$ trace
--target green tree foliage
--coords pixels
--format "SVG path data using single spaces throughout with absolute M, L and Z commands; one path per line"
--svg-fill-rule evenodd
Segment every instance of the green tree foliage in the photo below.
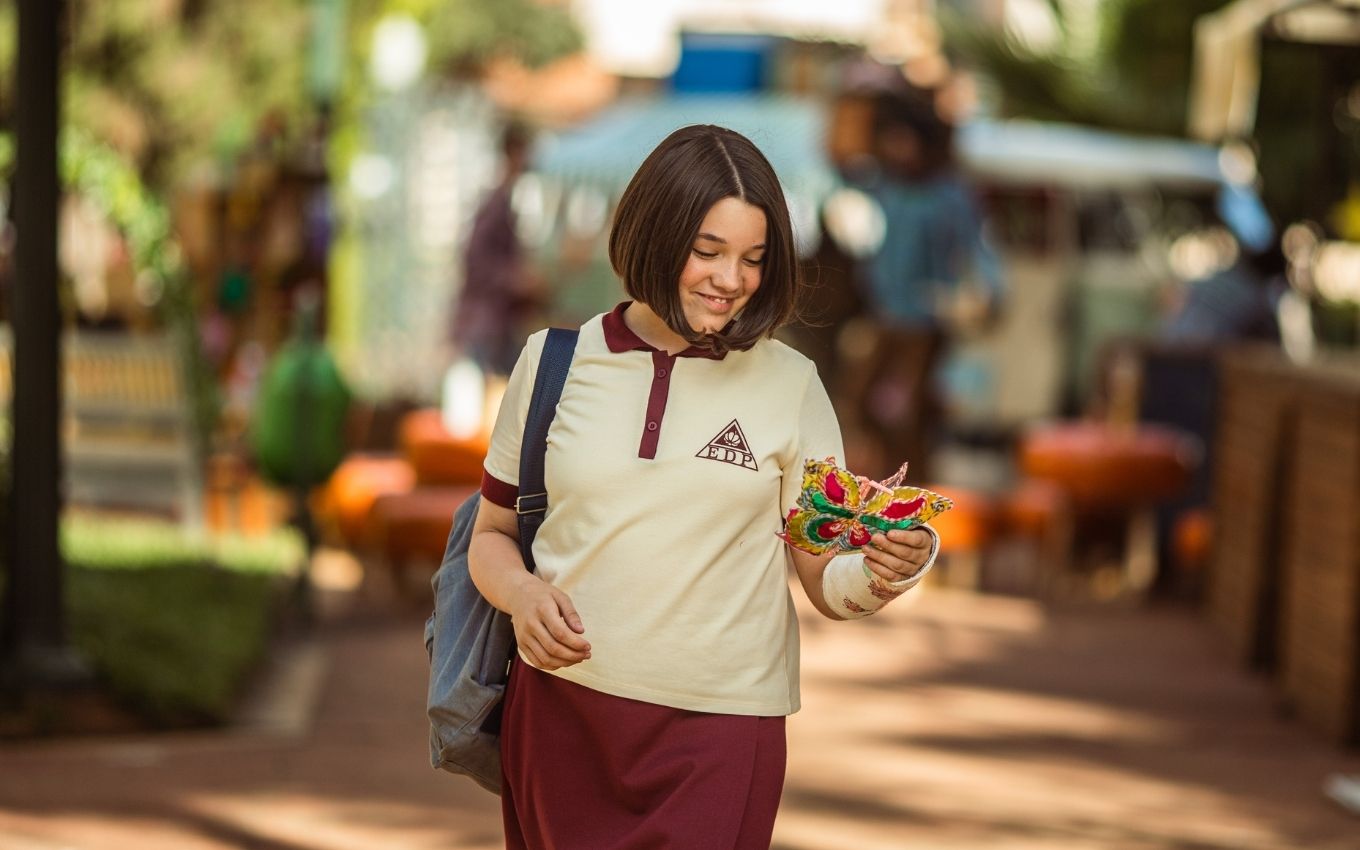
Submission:
M 311 0 L 68 0 L 68 42 L 64 58 L 64 121 L 129 158 L 153 191 L 168 191 L 202 162 L 227 162 L 251 141 L 262 116 L 275 115 L 286 139 L 312 126 L 317 114 L 306 87 L 308 38 L 313 5 Z M 405 12 L 426 25 L 432 73 L 472 78 L 493 58 L 509 57 L 534 67 L 580 49 L 584 37 L 564 6 L 532 0 L 348 0 L 346 59 L 351 84 L 363 89 L 373 25 L 384 15 Z M 12 127 L 15 99 L 13 72 L 16 49 L 16 0 L 0 0 L 0 129 Z
M 309 5 L 303 0 L 233 0 L 228 4 L 193 0 L 68 0 L 66 53 L 63 57 L 64 124 L 82 130 L 127 157 L 153 189 L 167 190 L 200 162 L 226 158 L 250 141 L 250 130 L 264 113 L 285 116 L 292 127 L 304 127 L 311 114 L 303 83 Z M 12 127 L 15 104 L 16 0 L 0 0 L 0 127 Z
M 1185 131 L 1189 89 L 1193 74 L 1194 22 L 1201 16 L 1227 5 L 1230 0 L 1112 0 L 1101 5 L 1102 20 L 1101 51 L 1122 87 L 1127 84 L 1132 99 L 1127 109 L 1142 114 L 1142 123 L 1155 132 L 1182 135 Z
M 165 325 L 173 330 L 183 354 L 184 374 L 194 394 L 192 413 L 200 449 L 206 447 L 217 417 L 219 400 L 211 368 L 202 354 L 197 335 L 196 306 L 171 228 L 170 213 L 159 197 L 150 192 L 138 172 L 117 152 L 81 128 L 69 128 L 62 134 L 59 161 L 60 178 L 65 186 L 92 202 L 125 238 L 135 266 L 155 296 L 157 308 Z M 14 166 L 15 144 L 12 134 L 0 132 L 0 174 L 8 173 Z M 9 445 L 8 424 L 0 419 L 0 462 Z M 7 485 L 5 465 L 0 463 L 0 493 Z
M 196 305 L 171 228 L 169 211 L 157 196 L 149 192 L 137 172 L 118 154 L 80 129 L 69 129 L 62 137 L 60 168 L 63 182 L 93 202 L 125 237 L 135 265 L 157 292 L 157 305 L 165 325 L 172 329 L 183 357 L 181 364 L 193 397 L 192 414 L 199 452 L 206 453 L 218 415 L 219 399 L 212 370 L 199 345 Z
M 584 36 L 563 6 L 549 6 L 533 0 L 450 0 L 433 5 L 428 23 L 432 63 L 440 71 L 457 74 L 475 73 L 488 62 L 498 57 L 511 57 L 533 68 L 582 49 Z
M 65 62 L 67 91 L 64 111 L 68 125 L 80 127 L 132 158 L 151 185 L 165 190 L 201 162 L 229 157 L 250 141 L 251 130 L 265 113 L 283 116 L 285 128 L 307 127 L 312 116 L 304 85 L 308 7 L 302 0 L 233 0 L 229 3 L 133 0 L 70 0 L 70 34 Z
M 255 141 L 255 129 L 269 115 L 283 145 L 314 127 L 320 111 L 307 90 L 308 39 L 315 0 L 68 0 L 66 52 L 63 57 L 64 176 L 68 184 L 97 200 L 128 238 L 139 269 L 152 274 L 165 290 L 166 319 L 188 337 L 196 335 L 191 291 L 180 269 L 163 199 L 204 163 L 229 167 L 239 153 Z M 435 74 L 475 75 L 487 62 L 504 55 L 535 66 L 579 49 L 584 39 L 564 7 L 528 0 L 348 0 L 343 64 L 348 71 L 331 128 L 337 151 L 331 165 L 343 167 L 358 140 L 364 107 L 373 96 L 365 73 L 375 24 L 386 14 L 407 13 L 426 25 L 430 48 L 430 70 Z M 0 176 L 13 168 L 12 149 L 3 134 L 13 126 L 15 104 L 14 69 L 17 46 L 16 0 L 0 0 Z M 201 414 L 208 418 L 214 402 L 205 396 Z
M 184 347 L 186 376 L 195 393 L 194 415 L 202 448 L 216 418 L 217 398 L 211 372 L 199 351 L 193 291 L 181 267 L 164 199 L 177 183 L 200 163 L 226 160 L 251 140 L 250 130 L 265 113 L 287 116 L 284 127 L 303 128 L 311 117 L 302 81 L 308 5 L 302 0 L 234 0 L 230 4 L 186 0 L 69 0 L 63 72 L 62 178 L 66 185 L 96 203 L 126 238 L 136 267 L 161 294 L 158 303 L 162 317 Z M 13 126 L 15 105 L 16 7 L 14 0 L 0 0 L 0 132 Z M 0 134 L 0 173 L 13 168 L 12 143 Z
M 553 4 L 537 0 L 349 0 L 349 53 L 353 67 L 363 68 L 369 60 L 373 29 L 387 15 L 409 15 L 425 27 L 431 73 L 437 78 L 475 79 L 495 58 L 510 58 L 534 68 L 583 49 L 584 35 L 564 4 Z M 367 89 L 363 73 L 350 74 L 346 85 L 351 89 Z
M 1193 23 L 1198 17 L 1226 5 L 1229 0 L 1105 0 L 1097 6 L 1098 15 L 1089 24 L 1096 32 L 1080 32 L 1068 2 L 1049 0 L 1060 33 L 1056 45 L 1042 50 L 1029 47 L 1012 33 L 991 29 L 956 15 L 945 15 L 942 20 L 950 48 L 968 63 L 982 70 L 995 86 L 1002 115 L 1074 122 L 1129 132 L 1184 136 L 1193 62 Z

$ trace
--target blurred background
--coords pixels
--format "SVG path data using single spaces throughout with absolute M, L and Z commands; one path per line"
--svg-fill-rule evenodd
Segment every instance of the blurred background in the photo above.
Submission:
M 715 122 L 748 135 L 771 159 L 789 200 L 806 287 L 803 316 L 780 337 L 815 360 L 840 416 L 851 470 L 881 478 L 909 460 L 908 482 L 950 495 L 941 563 L 911 603 L 845 628 L 804 617 L 805 710 L 790 722 L 791 757 L 775 847 L 1360 848 L 1360 219 L 1360 2 L 1352 0 L 251 0 L 0 0 L 0 847 L 499 847 L 496 800 L 425 768 L 423 620 L 454 508 L 473 493 L 506 376 L 527 334 L 548 324 L 574 326 L 623 300 L 605 252 L 613 206 L 644 155 L 680 125 Z

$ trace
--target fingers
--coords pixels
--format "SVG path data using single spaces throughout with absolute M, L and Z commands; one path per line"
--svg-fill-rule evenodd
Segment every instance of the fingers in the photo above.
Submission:
M 591 644 L 580 634 L 585 630 L 581 620 L 567 596 L 555 588 L 551 588 L 550 593 L 538 599 L 529 612 L 516 622 L 516 635 L 521 647 L 529 658 L 541 669 L 552 670 L 579 663 L 591 657 Z
M 590 658 L 590 652 L 574 650 L 553 638 L 547 628 L 540 624 L 531 624 L 519 638 L 520 646 L 536 665 L 542 669 L 553 670 L 579 663 Z
M 584 633 L 584 626 L 574 606 L 566 594 L 554 588 L 553 596 L 558 605 L 559 615 L 570 629 L 578 635 Z M 581 638 L 581 643 L 586 643 Z
M 865 563 L 872 572 L 890 581 L 897 581 L 914 576 L 925 564 L 930 555 L 932 541 L 929 533 L 920 529 L 907 529 L 874 534 L 869 546 L 864 549 Z
M 545 616 L 542 620 L 554 640 L 565 647 L 588 656 L 590 651 L 590 643 L 581 635 L 584 631 L 584 625 L 567 595 L 556 588 L 552 588 L 551 595 L 556 608 Z
M 577 663 L 581 660 L 564 657 L 545 647 L 541 639 L 529 636 L 520 640 L 520 646 L 524 653 L 535 666 L 544 670 L 555 670 Z

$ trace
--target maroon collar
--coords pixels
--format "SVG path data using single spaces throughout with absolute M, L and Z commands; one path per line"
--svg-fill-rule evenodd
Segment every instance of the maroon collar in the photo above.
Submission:
M 660 351 L 644 341 L 627 326 L 623 316 L 624 312 L 632 302 L 626 301 L 619 304 L 609 313 L 604 315 L 602 322 L 605 341 L 610 351 L 616 353 L 639 350 L 654 353 Z M 697 346 L 692 346 L 676 354 L 677 357 L 700 357 L 719 360 L 724 359 L 725 354 L 716 354 Z

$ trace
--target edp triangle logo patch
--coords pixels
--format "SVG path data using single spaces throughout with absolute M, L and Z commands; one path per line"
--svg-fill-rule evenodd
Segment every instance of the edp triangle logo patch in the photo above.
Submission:
M 725 428 L 697 453 L 696 457 L 714 460 L 757 471 L 758 467 L 738 422 L 734 419 Z

